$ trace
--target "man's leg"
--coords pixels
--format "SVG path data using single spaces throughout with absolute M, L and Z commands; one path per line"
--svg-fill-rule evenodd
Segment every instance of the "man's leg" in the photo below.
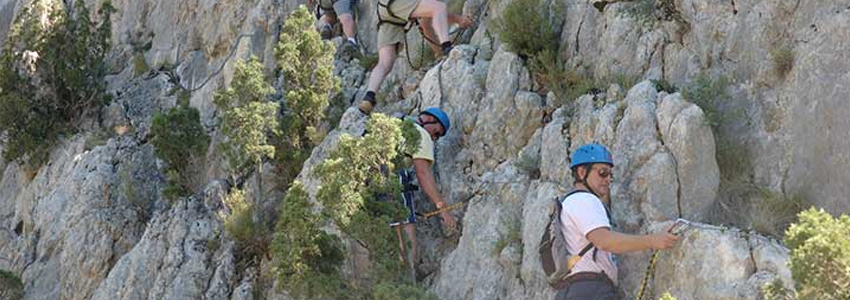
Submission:
M 431 24 L 441 44 L 449 41 L 448 26 L 448 13 L 445 3 L 435 0 L 421 0 L 419 4 L 409 17 L 414 18 L 428 18 L 432 19 Z
M 414 223 L 410 223 L 401 225 L 411 245 L 408 257 L 409 257 L 408 263 L 411 273 L 411 277 L 415 282 L 416 276 L 415 270 L 417 261 L 417 243 L 415 225 Z
M 367 92 L 363 100 L 360 104 L 359 109 L 364 113 L 369 115 L 376 104 L 375 98 L 375 94 L 382 83 L 387 73 L 391 70 L 396 58 L 396 50 L 397 44 L 383 46 L 378 49 L 378 62 L 371 72 L 371 73 L 367 87 Z
M 339 19 L 342 25 L 342 29 L 346 37 L 350 39 L 354 39 L 356 35 L 354 18 L 350 13 L 339 14 Z

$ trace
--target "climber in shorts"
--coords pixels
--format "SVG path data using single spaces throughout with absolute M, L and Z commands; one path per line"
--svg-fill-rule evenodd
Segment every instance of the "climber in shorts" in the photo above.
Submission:
M 472 23 L 471 17 L 448 13 L 446 3 L 435 0 L 378 0 L 378 62 L 371 72 L 365 96 L 358 107 L 362 113 L 369 115 L 376 105 L 376 92 L 387 74 L 391 70 L 397 55 L 398 45 L 404 42 L 407 24 L 417 19 L 424 33 L 430 39 L 438 42 L 443 55 L 447 55 L 452 50 L 453 46 L 449 36 L 449 23 L 457 24 L 462 28 L 469 27 Z

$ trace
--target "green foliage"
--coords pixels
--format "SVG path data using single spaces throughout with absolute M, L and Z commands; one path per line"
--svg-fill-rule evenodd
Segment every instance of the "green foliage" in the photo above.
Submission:
M 495 28 L 501 41 L 505 44 L 510 51 L 517 53 L 521 57 L 530 58 L 546 50 L 556 53 L 558 46 L 558 33 L 549 18 L 552 13 L 547 8 L 542 5 L 540 0 L 516 0 L 508 3 L 504 10 L 502 15 L 496 22 Z
M 60 135 L 74 130 L 77 124 L 86 113 L 94 112 L 111 100 L 105 92 L 105 77 L 107 69 L 104 59 L 110 47 L 111 22 L 110 15 L 114 10 L 109 1 L 102 3 L 98 13 L 99 25 L 92 21 L 83 0 L 77 0 L 69 11 L 64 10 L 61 2 L 50 2 L 36 0 L 23 7 L 12 27 L 0 58 L 0 133 L 3 137 L 4 159 L 8 161 L 15 160 L 37 166 L 47 159 L 48 151 Z
M 322 40 L 320 34 L 313 29 L 314 17 L 304 5 L 291 14 L 284 24 L 276 50 L 276 58 L 284 79 L 285 99 L 285 107 L 279 130 L 281 137 L 275 144 L 278 154 L 278 174 L 283 182 L 291 182 L 301 169 L 303 162 L 310 154 L 314 146 L 321 142 L 321 138 L 325 135 L 320 126 L 325 117 L 325 113 L 329 106 L 329 95 L 338 93 L 340 89 L 339 79 L 333 74 L 333 63 L 335 50 L 333 44 Z
M 392 221 L 403 219 L 407 214 L 406 210 L 396 199 L 400 198 L 401 187 L 397 180 L 387 174 L 393 174 L 397 168 L 410 165 L 410 161 L 402 153 L 413 153 L 419 142 L 419 134 L 411 121 L 404 121 L 377 113 L 371 116 L 367 126 L 368 134 L 359 138 L 343 135 L 337 147 L 322 164 L 317 167 L 315 172 L 323 182 L 316 196 L 324 207 L 323 215 L 331 219 L 341 231 L 351 238 L 356 240 L 368 250 L 373 263 L 365 276 L 368 282 L 394 284 L 400 275 L 403 267 L 399 262 L 399 250 L 395 241 L 395 232 L 387 225 Z M 361 293 L 371 294 L 375 291 L 366 290 Z M 376 285 L 364 285 L 371 288 Z
M 390 284 L 383 283 L 375 287 L 374 300 L 439 300 L 436 296 L 422 288 L 418 286 L 404 283 Z
M 529 64 L 529 69 L 534 75 L 536 80 L 550 91 L 554 93 L 556 98 L 562 103 L 557 103 L 556 106 L 564 105 L 563 100 L 573 100 L 566 98 L 569 90 L 569 85 L 567 81 L 568 75 L 563 59 L 559 56 L 557 52 L 549 49 L 546 49 L 531 57 Z
M 378 61 L 378 55 L 376 54 L 367 54 L 365 55 L 359 59 L 360 66 L 364 68 L 364 70 L 371 70 L 377 65 Z
M 256 222 L 252 217 L 254 214 L 254 206 L 245 199 L 245 191 L 238 189 L 233 189 L 224 199 L 225 206 L 230 210 L 230 214 L 224 219 L 224 228 L 226 233 L 236 242 L 236 246 L 239 251 L 239 262 L 244 265 L 256 259 L 267 252 L 268 245 L 267 238 L 269 231 L 266 226 L 260 222 Z
M 615 74 L 606 80 L 604 81 L 614 84 L 618 85 L 626 91 L 630 90 L 633 87 L 640 82 L 640 76 L 631 75 L 623 73 Z M 604 87 L 603 85 L 599 88 Z
M 0 299 L 9 300 L 18 300 L 23 299 L 23 284 L 20 278 L 15 274 L 11 272 L 4 270 L 0 269 Z
M 194 190 L 190 179 L 197 175 L 192 172 L 192 165 L 202 165 L 199 161 L 203 158 L 209 144 L 209 138 L 200 122 L 200 118 L 198 110 L 189 106 L 186 98 L 166 113 L 158 113 L 152 118 L 151 135 L 151 143 L 155 149 L 155 154 L 166 163 L 165 173 L 168 180 L 168 186 L 163 190 L 163 194 L 169 199 L 174 199 L 191 195 Z
M 659 300 L 676 300 L 676 298 L 672 296 L 669 292 L 665 292 Z
M 521 226 L 520 222 L 514 218 L 507 217 L 503 217 L 501 221 L 502 225 L 504 226 L 505 230 L 500 236 L 500 237 L 496 242 L 492 251 L 493 256 L 497 256 L 507 247 L 513 244 L 522 246 L 522 239 Z
M 762 287 L 761 290 L 765 300 L 794 300 L 796 296 L 794 291 L 790 289 L 785 287 L 781 280 L 777 278 L 772 282 Z
M 567 99 L 570 101 L 573 101 L 583 95 L 592 93 L 593 91 L 600 90 L 602 84 L 590 76 L 585 75 L 576 71 L 569 71 L 567 75 L 567 86 L 569 87 L 567 95 Z
M 214 97 L 214 103 L 221 112 L 219 125 L 222 133 L 226 138 L 221 145 L 224 156 L 227 160 L 231 176 L 241 178 L 247 175 L 253 167 L 260 165 L 265 158 L 275 156 L 275 148 L 269 144 L 269 134 L 275 134 L 279 133 L 277 114 L 279 107 L 278 103 L 266 101 L 266 97 L 274 91 L 273 87 L 263 79 L 262 64 L 254 58 L 246 62 L 242 61 L 237 63 L 231 87 L 217 91 Z
M 771 49 L 770 52 L 773 62 L 775 71 L 783 78 L 793 67 L 795 58 L 795 54 L 792 48 L 785 46 L 776 46 L 776 48 Z
M 134 77 L 142 75 L 148 73 L 150 70 L 150 68 L 143 53 L 137 53 L 133 55 L 133 75 Z
M 729 84 L 728 78 L 722 77 L 712 78 L 707 76 L 699 76 L 696 80 L 685 87 L 682 91 L 682 97 L 686 100 L 698 105 L 703 111 L 707 121 L 716 134 L 718 126 L 724 121 L 724 116 L 720 111 L 720 106 L 723 102 L 731 100 L 731 97 L 727 91 Z
M 789 265 L 796 284 L 797 298 L 802 300 L 817 299 L 850 299 L 850 254 L 850 217 L 843 215 L 836 219 L 824 211 L 811 208 L 799 214 L 799 222 L 791 226 L 786 233 L 785 243 L 792 250 Z
M 632 1 L 622 10 L 618 12 L 619 15 L 633 19 L 637 23 L 645 28 L 654 25 L 656 21 L 655 12 L 655 0 L 635 0 L 637 1 Z
M 662 91 L 666 92 L 670 94 L 677 92 L 678 90 L 673 84 L 668 81 L 664 79 L 653 79 L 651 81 L 655 87 L 657 91 Z
M 345 287 L 339 268 L 344 259 L 343 247 L 340 239 L 323 231 L 321 227 L 324 222 L 319 215 L 313 213 L 313 207 L 309 201 L 308 196 L 301 183 L 296 181 L 291 186 L 287 193 L 280 216 L 278 220 L 272 247 L 273 253 L 278 260 L 276 272 L 281 285 L 294 297 L 311 299 L 318 298 L 332 298 Z
M 797 216 L 806 206 L 808 202 L 801 195 L 788 195 L 757 186 L 750 183 L 743 183 L 737 182 L 725 182 L 726 189 L 718 200 L 719 210 L 710 218 L 713 222 L 733 225 L 740 228 L 751 229 L 761 233 L 781 239 L 785 231 L 793 222 L 797 220 Z

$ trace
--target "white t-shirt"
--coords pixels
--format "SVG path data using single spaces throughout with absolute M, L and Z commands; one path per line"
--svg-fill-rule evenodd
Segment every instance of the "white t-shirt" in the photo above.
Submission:
M 419 145 L 416 151 L 412 156 L 413 159 L 424 159 L 429 161 L 433 163 L 435 159 L 434 156 L 434 143 L 431 139 L 431 137 L 427 130 L 424 129 L 420 124 L 414 123 L 415 127 L 420 134 L 420 138 Z
M 562 210 L 560 218 L 562 223 L 563 233 L 567 242 L 570 253 L 577 254 L 591 242 L 586 237 L 588 233 L 595 229 L 603 227 L 610 229 L 610 223 L 605 208 L 600 200 L 593 193 L 579 192 L 571 195 L 562 201 Z M 571 273 L 584 272 L 593 272 L 597 273 L 604 272 L 616 285 L 617 281 L 617 268 L 613 254 L 597 248 L 592 248 L 582 256 L 581 260 L 575 265 Z M 593 253 L 597 250 L 595 262 Z

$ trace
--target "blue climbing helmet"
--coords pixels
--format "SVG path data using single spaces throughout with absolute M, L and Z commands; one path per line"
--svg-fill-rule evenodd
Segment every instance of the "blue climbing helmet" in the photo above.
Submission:
M 614 165 L 612 155 L 605 146 L 595 143 L 591 143 L 582 146 L 573 152 L 570 164 L 570 168 L 572 169 L 578 166 L 590 163 L 603 163 L 608 164 L 613 167 Z
M 441 124 L 444 129 L 443 135 L 447 134 L 451 126 L 450 120 L 447 114 L 441 109 L 437 107 L 430 107 L 420 113 L 430 115 L 437 119 L 437 121 Z

